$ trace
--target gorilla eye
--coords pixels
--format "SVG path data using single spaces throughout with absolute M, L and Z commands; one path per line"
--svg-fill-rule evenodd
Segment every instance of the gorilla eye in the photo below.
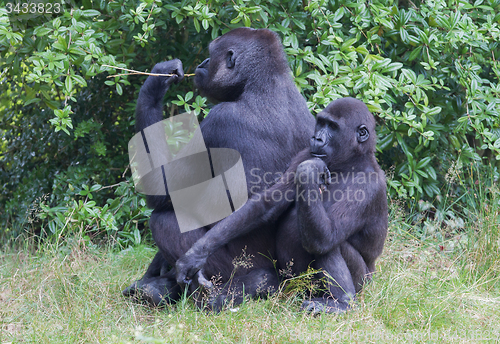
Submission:
M 236 58 L 234 56 L 234 52 L 230 50 L 229 50 L 226 57 L 226 64 L 227 68 L 231 69 L 232 68 L 235 66 L 235 62 Z
M 365 141 L 369 138 L 369 134 L 368 130 L 365 125 L 360 125 L 362 126 L 358 127 L 357 139 L 359 143 L 361 143 Z

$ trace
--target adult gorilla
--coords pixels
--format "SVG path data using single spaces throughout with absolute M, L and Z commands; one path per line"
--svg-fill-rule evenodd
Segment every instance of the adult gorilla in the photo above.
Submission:
M 364 103 L 351 97 L 334 101 L 318 115 L 314 136 L 311 140 L 310 148 L 302 151 L 294 159 L 281 180 L 261 194 L 254 195 L 242 208 L 217 224 L 182 257 L 176 263 L 178 283 L 190 283 L 193 277 L 203 285 L 210 288 L 210 284 L 204 278 L 205 261 L 224 244 L 232 241 L 280 218 L 277 241 L 278 268 L 285 268 L 287 263 L 293 260 L 292 271 L 297 274 L 306 270 L 309 265 L 322 271 L 325 290 L 317 294 L 312 300 L 304 301 L 301 309 L 312 312 L 342 312 L 349 308 L 350 302 L 375 270 L 375 259 L 381 254 L 387 231 L 387 206 L 385 177 L 375 158 L 375 120 Z M 220 299 L 211 301 L 214 308 L 220 308 Z
M 207 148 L 235 148 L 242 156 L 248 188 L 257 193 L 264 189 L 264 173 L 286 171 L 291 158 L 307 143 L 313 133 L 314 119 L 307 109 L 306 103 L 294 84 L 280 40 L 276 34 L 266 29 L 257 30 L 246 28 L 240 28 L 231 31 L 213 41 L 209 46 L 210 59 L 206 59 L 196 70 L 195 82 L 200 92 L 216 103 L 200 126 Z M 136 295 L 154 305 L 178 299 L 180 290 L 175 278 L 175 269 L 168 271 L 169 266 L 175 266 L 175 262 L 200 238 L 210 229 L 202 228 L 184 233 L 180 232 L 174 212 L 168 197 L 147 196 L 148 206 L 154 209 L 149 223 L 156 243 L 160 251 L 153 260 L 144 276 L 123 291 L 124 296 Z M 269 224 L 258 229 L 250 236 L 242 236 L 217 251 L 207 260 L 204 271 L 207 276 L 221 275 L 223 283 L 229 279 L 234 269 L 232 262 L 246 246 L 246 253 L 253 256 L 253 268 L 237 270 L 232 281 L 233 285 L 239 285 L 248 294 L 256 294 L 259 281 L 265 280 L 267 287 L 275 287 L 278 283 L 271 260 L 263 256 L 274 256 L 276 230 Z M 136 132 L 162 120 L 162 99 L 171 84 L 183 78 L 182 64 L 178 59 L 157 64 L 151 71 L 155 73 L 176 74 L 171 77 L 149 77 L 141 88 L 136 109 Z

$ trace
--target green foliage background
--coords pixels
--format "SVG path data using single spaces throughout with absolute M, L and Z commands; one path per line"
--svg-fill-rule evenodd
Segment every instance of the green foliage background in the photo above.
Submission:
M 333 1 L 187 0 L 179 2 L 154 0 L 142 1 L 63 1 L 64 12 L 47 15 L 14 13 L 14 2 L 0 2 L 0 240 L 14 237 L 25 231 L 59 237 L 67 231 L 83 231 L 89 238 L 109 233 L 123 247 L 141 242 L 143 224 L 149 214 L 142 197 L 135 194 L 129 179 L 127 144 L 133 133 L 135 101 L 144 76 L 106 77 L 116 72 L 104 64 L 146 71 L 160 61 L 176 58 L 182 59 L 186 73 L 191 73 L 208 54 L 206 47 L 211 40 L 236 27 L 268 28 L 278 33 L 282 39 L 296 83 L 308 101 L 309 108 L 315 115 L 337 97 L 352 96 L 364 100 L 378 120 L 378 159 L 387 172 L 390 196 L 407 200 L 410 208 L 413 201 L 425 200 L 426 209 L 447 209 L 461 205 L 477 208 L 474 197 L 465 197 L 474 182 L 489 183 L 496 181 L 500 156 L 499 79 L 500 0 L 467 2 L 430 0 L 423 2 L 376 0 L 368 2 Z M 165 111 L 171 113 L 192 109 L 204 116 L 211 105 L 197 95 L 193 83 L 188 79 L 169 91 Z M 453 171 L 468 172 L 471 178 L 452 178 Z M 487 165 L 491 178 L 480 178 Z

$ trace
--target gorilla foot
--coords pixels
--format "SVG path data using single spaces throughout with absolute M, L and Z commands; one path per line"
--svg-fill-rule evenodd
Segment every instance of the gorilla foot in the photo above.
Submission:
M 198 288 L 192 293 L 196 306 L 201 310 L 208 311 L 206 312 L 217 314 L 225 310 L 233 308 L 241 304 L 246 299 L 250 299 L 252 295 L 245 295 L 242 289 L 236 287 L 222 286 L 215 286 L 211 283 L 209 288 L 205 282 L 204 284 L 200 283 Z
M 245 299 L 248 300 L 252 297 L 249 295 L 244 296 L 224 293 L 216 293 L 218 294 L 206 295 L 206 294 L 196 299 L 196 304 L 199 309 L 207 311 L 207 312 L 217 314 L 225 310 L 232 309 L 240 305 Z
M 316 315 L 322 313 L 326 313 L 328 314 L 333 313 L 340 314 L 345 312 L 351 308 L 349 304 L 344 302 L 340 302 L 336 300 L 330 299 L 316 298 L 309 301 L 303 301 L 300 310 Z
M 181 293 L 181 289 L 178 285 L 175 280 L 169 277 L 154 277 L 135 281 L 128 287 L 122 291 L 122 294 L 127 297 L 132 297 L 137 300 L 144 302 L 154 307 L 161 307 L 174 302 L 180 298 Z

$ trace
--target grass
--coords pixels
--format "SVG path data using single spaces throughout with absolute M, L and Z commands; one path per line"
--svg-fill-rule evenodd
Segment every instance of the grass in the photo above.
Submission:
M 17 252 L 7 251 L 0 254 L 0 343 L 255 343 L 325 342 L 346 343 L 356 342 L 385 343 L 486 343 L 500 342 L 500 237 L 498 233 L 499 207 L 487 207 L 480 217 L 466 224 L 466 228 L 452 233 L 439 233 L 423 236 L 418 227 L 408 225 L 398 210 L 391 213 L 390 233 L 383 253 L 377 264 L 378 273 L 359 296 L 355 308 L 344 315 L 322 315 L 313 317 L 298 311 L 302 299 L 296 295 L 281 294 L 266 300 L 248 301 L 235 311 L 227 311 L 216 315 L 198 311 L 189 299 L 185 299 L 175 306 L 161 310 L 149 308 L 121 296 L 121 290 L 144 272 L 155 251 L 145 245 L 116 253 L 110 249 L 90 247 L 82 240 L 68 239 L 59 245 L 45 245 L 34 253 L 26 248 Z

